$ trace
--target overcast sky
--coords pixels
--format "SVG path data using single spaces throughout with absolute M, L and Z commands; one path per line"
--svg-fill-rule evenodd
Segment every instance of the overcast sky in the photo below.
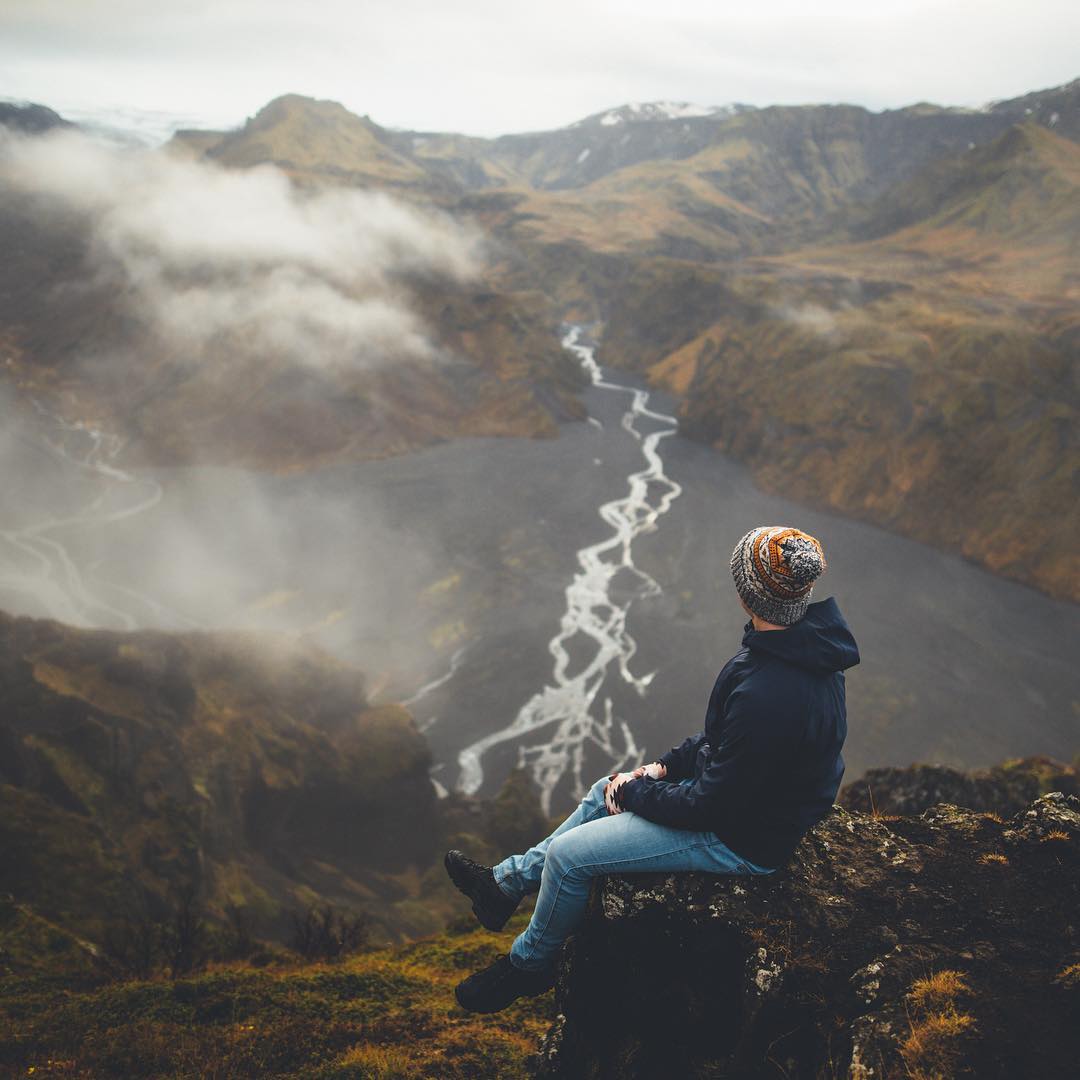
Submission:
M 744 0 L 527 0 L 179 0 L 0 0 L 0 98 L 39 101 L 70 116 L 109 115 L 143 126 L 234 126 L 286 91 L 335 100 L 385 126 L 489 135 L 557 127 L 627 101 L 674 100 L 704 105 L 849 102 L 880 110 L 927 99 L 942 104 L 975 105 L 1070 81 L 1080 74 L 1080 4 L 1073 0 Z

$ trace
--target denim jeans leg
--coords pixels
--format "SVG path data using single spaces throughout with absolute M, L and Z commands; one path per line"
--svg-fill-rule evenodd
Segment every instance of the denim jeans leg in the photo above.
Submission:
M 510 953 L 513 962 L 523 969 L 544 970 L 552 965 L 559 947 L 580 921 L 586 906 L 593 876 L 600 874 L 692 870 L 722 874 L 767 873 L 771 871 L 742 859 L 710 831 L 683 830 L 654 823 L 631 812 L 609 815 L 586 821 L 554 838 L 547 844 L 539 895 L 528 927 L 513 942 Z
M 543 868 L 548 848 L 554 838 L 583 823 L 607 814 L 603 791 L 610 777 L 606 775 L 596 780 L 577 807 L 552 833 L 522 854 L 510 856 L 492 868 L 496 881 L 507 895 L 517 898 L 539 890 Z

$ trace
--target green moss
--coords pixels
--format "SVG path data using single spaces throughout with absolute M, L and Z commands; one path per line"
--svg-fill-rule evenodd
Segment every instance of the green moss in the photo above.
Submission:
M 0 888 L 45 917 L 62 923 L 65 928 L 92 938 L 99 937 L 104 913 L 116 910 L 128 895 L 125 857 L 91 820 L 52 805 L 44 796 L 0 783 L 0 849 L 4 854 Z
M 0 900 L 0 979 L 15 977 L 19 979 L 47 973 L 49 984 L 93 979 L 99 970 L 93 945 L 22 906 Z
M 338 965 L 313 965 L 258 971 L 239 964 L 177 981 L 132 981 L 76 989 L 8 980 L 0 981 L 0 1032 L 0 1065 L 24 1070 L 52 1059 L 68 1061 L 72 1071 L 93 1075 L 264 1076 L 348 1077 L 355 1076 L 522 1077 L 553 1015 L 551 995 L 521 1001 L 495 1017 L 473 1017 L 459 1009 L 453 997 L 453 985 L 475 967 L 487 963 L 506 948 L 506 936 L 473 930 L 432 936 L 404 947 L 363 954 Z
M 77 753 L 60 743 L 48 738 L 30 735 L 26 737 L 26 744 L 38 750 L 46 757 L 68 789 L 86 805 L 99 805 L 106 793 L 106 787 L 103 778 L 84 760 Z

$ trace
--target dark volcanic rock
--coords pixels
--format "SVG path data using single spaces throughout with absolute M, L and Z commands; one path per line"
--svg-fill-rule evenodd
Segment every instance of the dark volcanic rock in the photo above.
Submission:
M 567 945 L 556 992 L 559 1015 L 544 1043 L 540 1076 L 564 1078 L 846 1076 L 860 1079 L 933 1076 L 1026 1077 L 1067 1075 L 1080 1054 L 1080 937 L 1080 799 L 1054 792 L 1039 799 L 1011 820 L 942 804 L 915 818 L 885 820 L 838 808 L 803 840 L 787 870 L 768 878 L 728 878 L 699 874 L 619 876 L 600 879 L 594 888 L 586 921 Z
M 839 803 L 848 809 L 881 814 L 916 815 L 941 802 L 1006 816 L 1017 813 L 1040 795 L 1055 791 L 1076 795 L 1080 793 L 1076 768 L 1045 756 L 1033 756 L 1006 762 L 984 771 L 967 772 L 945 766 L 917 764 L 904 768 L 880 768 L 868 770 L 862 778 L 844 787 L 839 796 Z

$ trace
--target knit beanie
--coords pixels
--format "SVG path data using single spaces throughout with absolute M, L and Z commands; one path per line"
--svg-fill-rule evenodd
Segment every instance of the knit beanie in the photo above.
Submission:
M 730 563 L 736 589 L 748 608 L 765 621 L 778 625 L 790 626 L 802 618 L 810 601 L 814 582 L 827 568 L 821 543 L 812 536 L 790 527 L 772 526 L 752 529 L 735 546 Z

